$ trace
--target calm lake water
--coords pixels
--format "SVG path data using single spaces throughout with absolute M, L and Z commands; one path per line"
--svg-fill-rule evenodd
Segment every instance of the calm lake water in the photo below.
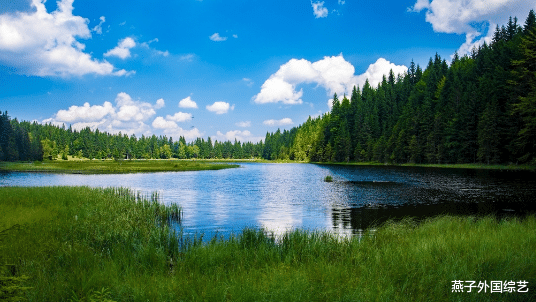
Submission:
M 0 186 L 32 186 L 85 185 L 95 187 L 128 187 L 146 194 L 158 192 L 164 203 L 178 203 L 184 210 L 182 225 L 186 234 L 205 234 L 205 238 L 211 238 L 217 234 L 227 237 L 231 233 L 239 234 L 244 227 L 263 228 L 278 235 L 290 229 L 328 230 L 341 235 L 359 234 L 364 229 L 387 220 L 411 216 L 420 219 L 441 214 L 464 215 L 515 215 L 522 216 L 528 213 L 536 213 L 536 172 L 423 168 L 411 167 L 357 166 L 339 166 L 304 164 L 276 164 L 242 163 L 240 168 L 211 171 L 149 173 L 109 175 L 86 175 L 23 173 L 0 174 Z M 328 174 L 335 180 L 330 183 L 322 181 Z

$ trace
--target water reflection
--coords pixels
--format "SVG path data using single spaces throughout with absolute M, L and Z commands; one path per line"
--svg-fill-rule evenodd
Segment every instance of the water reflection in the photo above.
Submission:
M 399 219 L 409 216 L 421 219 L 443 214 L 458 215 L 493 215 L 500 217 L 507 215 L 522 215 L 535 212 L 536 182 L 536 173 L 476 170 L 436 169 L 408 167 L 360 166 L 339 166 L 304 164 L 264 164 L 248 163 L 240 164 L 242 168 L 212 171 L 152 173 L 148 174 L 94 175 L 41 174 L 33 173 L 9 173 L 0 175 L 0 186 L 84 185 L 98 187 L 119 186 L 132 188 L 146 194 L 157 191 L 165 203 L 178 203 L 183 209 L 183 221 L 181 226 L 186 234 L 204 233 L 207 240 L 218 234 L 226 237 L 233 233 L 240 233 L 245 227 L 262 228 L 277 234 L 298 228 L 316 230 L 329 230 L 343 236 L 359 235 L 366 229 L 382 223 L 390 219 Z M 332 175 L 334 182 L 323 182 L 326 175 Z
M 345 193 L 334 197 L 340 200 L 331 207 L 332 228 L 340 233 L 347 233 L 349 229 L 354 235 L 361 230 L 380 225 L 389 220 L 399 220 L 405 217 L 412 217 L 418 221 L 440 215 L 460 215 L 485 216 L 490 215 L 500 218 L 511 216 L 521 217 L 527 214 L 536 212 L 536 206 L 534 199 L 536 195 L 534 172 L 519 172 L 476 170 L 466 170 L 394 167 L 350 167 L 328 166 L 333 174 L 339 176 L 339 180 L 332 185 L 342 187 L 334 191 Z

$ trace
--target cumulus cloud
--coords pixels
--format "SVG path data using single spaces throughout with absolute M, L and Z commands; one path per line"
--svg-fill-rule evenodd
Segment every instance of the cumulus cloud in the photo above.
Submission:
M 225 41 L 227 40 L 227 37 L 222 37 L 218 34 L 220 33 L 215 33 L 209 37 L 210 39 L 210 40 L 218 42 Z
M 153 107 L 150 103 L 141 102 L 137 101 L 133 101 L 129 95 L 121 91 L 116 98 L 116 102 L 119 107 L 119 109 L 116 115 L 116 118 L 122 121 L 142 121 L 146 120 L 152 116 L 156 113 Z
M 183 122 L 192 120 L 192 114 L 190 113 L 176 112 L 173 116 L 169 115 L 166 116 L 166 119 L 169 120 L 177 122 Z
M 407 72 L 408 68 L 403 65 L 397 65 L 388 61 L 384 58 L 380 58 L 374 63 L 369 65 L 366 71 L 362 74 L 356 77 L 357 82 L 361 88 L 368 78 L 370 84 L 375 87 L 382 81 L 384 75 L 387 76 L 392 69 L 395 75 L 400 74 Z
M 80 38 L 85 40 L 91 38 L 91 32 L 88 26 L 88 19 L 73 15 L 73 0 L 60 0 L 56 11 L 48 14 L 43 0 L 32 0 L 31 5 L 34 11 L 0 15 L 0 61 L 4 65 L 12 66 L 20 73 L 28 75 L 43 76 L 81 76 L 86 74 L 109 75 L 123 76 L 133 74 L 123 69 L 118 71 L 113 65 L 106 61 L 100 61 L 92 58 L 90 54 L 84 53 L 85 45 L 76 40 Z
M 119 42 L 117 46 L 114 48 L 105 53 L 104 56 L 114 56 L 118 57 L 122 59 L 125 59 L 131 56 L 130 49 L 135 47 L 136 43 L 132 38 L 128 37 Z
M 337 56 L 325 57 L 323 59 L 313 63 L 304 59 L 299 60 L 293 59 L 282 65 L 276 73 L 271 75 L 262 86 L 260 92 L 253 97 L 253 101 L 258 104 L 282 102 L 284 104 L 302 104 L 303 89 L 296 91 L 297 85 L 302 84 L 314 83 L 326 89 L 328 96 L 332 96 L 335 93 L 341 95 L 345 93 L 350 95 L 354 86 L 358 86 L 362 87 L 368 77 L 370 85 L 376 86 L 382 80 L 382 76 L 388 74 L 391 68 L 396 75 L 407 71 L 407 67 L 400 65 L 396 65 L 380 57 L 375 63 L 370 65 L 365 73 L 360 75 L 354 75 L 355 69 L 353 65 L 345 60 L 342 55 Z
M 236 126 L 244 128 L 251 127 L 251 121 L 242 121 L 244 122 L 239 122 L 235 124 Z
M 323 6 L 324 5 L 324 1 L 320 2 L 320 1 L 313 3 L 311 0 L 311 4 L 313 9 L 313 13 L 316 19 L 317 18 L 322 18 L 327 17 L 328 13 L 328 9 Z
M 264 137 L 257 137 L 253 136 L 251 132 L 247 130 L 242 131 L 238 130 L 232 130 L 234 131 L 229 131 L 225 133 L 225 134 L 219 131 L 218 130 L 216 136 L 211 136 L 211 138 L 214 142 L 215 140 L 222 141 L 229 141 L 233 142 L 236 138 L 237 141 L 244 142 L 251 142 L 255 143 L 260 141 L 264 139 Z
M 51 118 L 43 120 L 42 123 L 50 123 L 56 125 L 71 124 L 74 130 L 80 130 L 89 126 L 93 130 L 98 129 L 112 133 L 116 133 L 120 131 L 127 134 L 146 134 L 150 133 L 151 127 L 144 123 L 150 118 L 156 114 L 156 109 L 163 104 L 163 99 L 157 100 L 155 105 L 148 103 L 133 100 L 127 93 L 122 92 L 116 95 L 115 106 L 110 102 L 106 101 L 101 105 L 91 105 L 87 102 L 80 106 L 71 106 L 66 110 L 60 110 Z M 158 119 L 155 124 L 153 120 L 154 127 L 160 129 L 165 125 L 161 122 L 167 122 L 163 118 Z M 169 116 L 168 120 L 175 124 L 174 118 L 180 119 L 180 116 Z M 172 123 L 167 123 L 166 128 L 172 127 Z
M 165 102 L 164 99 L 161 98 L 156 101 L 156 105 L 154 107 L 155 109 L 159 109 L 164 107 L 165 106 Z
M 96 105 L 92 106 L 87 102 L 82 106 L 72 106 L 67 110 L 59 110 L 56 115 L 56 119 L 60 121 L 68 122 L 79 121 L 95 121 L 100 120 L 107 115 L 112 115 L 116 112 L 110 102 L 105 102 L 102 106 Z
M 211 105 L 207 105 L 206 108 L 208 110 L 217 114 L 222 114 L 226 113 L 230 110 L 234 110 L 234 105 L 230 106 L 230 104 L 225 102 L 219 101 L 217 102 L 216 102 Z
M 181 128 L 180 126 L 177 126 L 177 128 L 172 128 L 164 129 L 163 131 L 166 136 L 171 137 L 175 140 L 178 140 L 181 136 L 185 138 L 186 141 L 192 141 L 199 137 L 203 137 L 204 136 L 204 132 L 200 132 L 199 129 L 195 128 L 189 129 L 189 130 Z
M 164 118 L 160 116 L 156 118 L 152 123 L 152 127 L 156 129 L 162 129 L 164 134 L 177 140 L 182 136 L 187 140 L 193 140 L 204 135 L 197 128 L 193 127 L 189 130 L 183 129 L 182 127 L 178 126 L 177 122 L 181 122 L 191 120 L 191 114 L 179 112 L 172 116 L 168 115 Z
M 470 52 L 473 47 L 481 45 L 485 42 L 489 43 L 492 39 L 494 31 L 497 25 L 506 24 L 510 16 L 524 17 L 530 9 L 536 9 L 536 5 L 534 1 L 519 0 L 435 0 L 431 1 L 425 0 L 418 0 L 413 7 L 409 8 L 410 11 L 419 12 L 426 10 L 426 21 L 431 24 L 435 32 L 447 33 L 466 34 L 466 42 L 462 45 L 458 51 L 461 55 Z
M 180 101 L 178 105 L 181 108 L 191 108 L 195 109 L 198 108 L 198 107 L 195 101 L 192 100 L 190 96 L 188 96 Z
M 152 122 L 152 126 L 155 128 L 160 129 L 171 129 L 178 128 L 178 125 L 173 121 L 169 121 L 159 116 Z
M 280 126 L 289 125 L 293 124 L 293 123 L 292 119 L 288 118 L 284 118 L 280 120 L 269 119 L 271 120 L 266 120 L 262 123 L 265 125 L 272 126 Z

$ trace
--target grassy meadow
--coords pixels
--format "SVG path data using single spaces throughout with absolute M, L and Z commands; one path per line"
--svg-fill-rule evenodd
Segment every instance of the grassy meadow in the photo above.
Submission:
M 440 217 L 418 224 L 411 220 L 387 224 L 361 238 L 339 238 L 328 233 L 295 230 L 278 239 L 259 230 L 247 229 L 228 240 L 216 239 L 203 244 L 198 240 L 190 239 L 172 231 L 169 220 L 180 221 L 181 211 L 177 206 L 165 206 L 158 203 L 157 196 L 140 196 L 126 189 L 106 189 L 82 187 L 0 187 L 0 285 L 0 299 L 14 296 L 33 301 L 491 301 L 529 301 L 535 297 L 536 269 L 536 217 L 498 221 L 494 218 L 480 218 Z M 473 293 L 452 292 L 453 280 L 485 282 L 496 280 L 528 281 L 529 293 Z
M 56 161 L 30 162 L 0 162 L 0 171 L 35 172 L 65 173 L 78 174 L 106 174 L 129 173 L 153 172 L 184 171 L 217 170 L 222 169 L 238 167 L 238 164 L 229 164 L 192 160 L 120 160 L 116 161 L 112 160 L 60 160 Z

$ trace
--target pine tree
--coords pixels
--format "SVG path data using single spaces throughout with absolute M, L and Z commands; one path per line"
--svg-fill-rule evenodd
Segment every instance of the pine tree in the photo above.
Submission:
M 522 85 L 525 92 L 519 96 L 519 102 L 514 105 L 514 113 L 519 114 L 522 118 L 523 123 L 521 128 L 515 141 L 517 148 L 518 159 L 522 162 L 536 162 L 536 25 L 533 25 L 531 30 L 527 32 L 523 38 L 520 46 L 523 55 L 522 59 L 514 62 L 516 68 L 513 72 L 517 79 L 513 84 Z M 528 20 L 534 18 L 534 11 L 531 11 L 526 23 L 529 24 L 534 20 Z

